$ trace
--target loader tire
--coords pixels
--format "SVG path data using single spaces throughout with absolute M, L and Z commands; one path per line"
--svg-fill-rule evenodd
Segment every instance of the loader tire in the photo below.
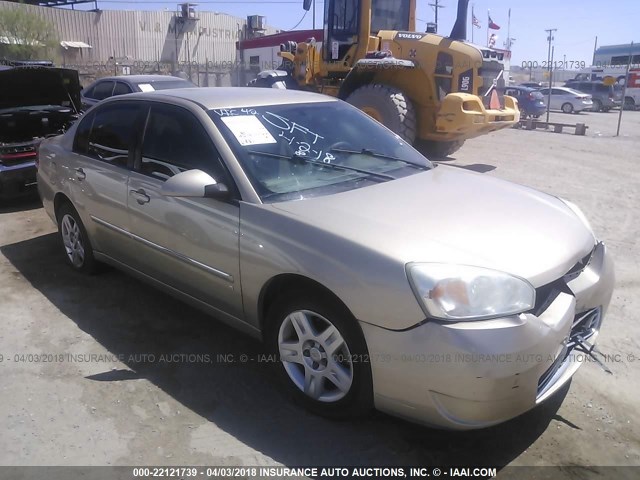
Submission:
M 452 154 L 461 148 L 464 143 L 464 140 L 452 141 L 432 141 L 420 140 L 416 143 L 415 148 L 426 157 L 429 159 L 437 159 L 444 158 Z
M 414 106 L 401 90 L 381 84 L 371 84 L 360 87 L 347 97 L 347 102 L 363 111 L 398 135 L 409 144 L 413 144 L 416 137 L 416 116 Z

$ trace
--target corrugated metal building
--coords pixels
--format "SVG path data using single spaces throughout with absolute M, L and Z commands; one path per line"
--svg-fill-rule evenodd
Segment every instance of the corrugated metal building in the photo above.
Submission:
M 155 71 L 181 71 L 192 77 L 195 72 L 223 75 L 238 71 L 240 60 L 236 45 L 237 41 L 247 36 L 247 19 L 234 17 L 223 13 L 196 11 L 195 18 L 172 11 L 83 11 L 26 5 L 0 1 L 0 9 L 11 8 L 20 8 L 41 16 L 52 23 L 58 33 L 60 44 L 59 63 L 91 71 L 100 76 L 102 68 L 106 74 L 122 73 L 123 69 L 132 73 Z M 265 26 L 264 34 L 277 33 L 276 29 Z M 216 84 L 228 84 L 216 78 Z

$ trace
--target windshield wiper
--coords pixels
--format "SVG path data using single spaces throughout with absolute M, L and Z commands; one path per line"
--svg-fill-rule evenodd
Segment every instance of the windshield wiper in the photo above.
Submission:
M 305 156 L 294 154 L 290 156 L 284 155 L 261 151 L 247 150 L 248 153 L 289 160 L 293 162 L 297 161 L 305 163 L 309 163 L 340 170 L 352 171 L 387 180 L 395 180 L 396 177 L 383 173 L 370 171 L 365 169 L 347 166 L 339 164 L 327 163 L 321 161 L 313 160 Z
M 365 148 L 359 150 L 355 150 L 336 148 L 330 148 L 329 152 L 345 153 L 350 154 L 358 154 L 367 155 L 373 157 L 391 160 L 398 161 L 406 164 L 413 167 L 423 170 L 429 170 L 429 167 L 417 164 L 397 157 L 382 153 L 373 151 L 369 149 Z

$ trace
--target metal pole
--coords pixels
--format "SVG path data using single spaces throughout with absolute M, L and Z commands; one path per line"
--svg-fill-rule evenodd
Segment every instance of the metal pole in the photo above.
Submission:
M 596 35 L 595 39 L 593 55 L 592 61 L 592 65 L 596 66 L 595 65 L 595 61 L 597 46 L 598 42 L 598 38 Z
M 439 0 L 435 0 L 435 17 L 436 31 L 438 31 L 438 16 L 439 4 Z
M 553 59 L 555 47 L 552 47 L 551 49 L 549 67 L 549 90 L 548 94 L 546 122 L 548 128 L 548 125 L 550 117 L 550 103 L 551 99 L 552 81 L 552 74 L 551 65 L 553 61 Z
M 511 51 L 511 41 L 510 32 L 511 12 L 511 8 L 509 8 L 508 15 L 508 19 L 507 36 L 506 47 L 508 51 Z
M 553 32 L 557 32 L 557 29 L 545 29 L 545 30 L 548 34 L 548 59 L 547 57 L 548 62 L 550 61 L 551 53 L 551 46 L 553 39 L 554 41 Z
M 316 25 L 316 0 L 313 0 L 313 28 L 315 31 Z
M 490 33 L 489 24 L 490 12 L 488 9 L 487 20 L 487 32 L 486 45 L 488 48 L 489 44 L 489 31 Z
M 436 30 L 436 34 L 438 31 L 438 10 L 445 7 L 442 5 L 440 5 L 439 0 L 435 0 L 435 3 L 429 3 L 429 5 L 433 7 L 435 11 L 435 18 Z
M 629 75 L 630 66 L 632 62 L 633 50 L 633 46 L 634 44 L 632 40 L 630 47 L 629 57 L 627 62 L 625 79 L 624 86 L 622 94 L 622 103 L 620 107 L 616 137 L 620 134 L 621 123 L 624 107 L 627 87 Z
M 471 27 L 472 45 L 474 42 L 474 26 L 475 28 L 473 21 L 475 17 L 475 11 L 474 13 L 475 4 L 472 4 L 472 14 L 471 23 Z

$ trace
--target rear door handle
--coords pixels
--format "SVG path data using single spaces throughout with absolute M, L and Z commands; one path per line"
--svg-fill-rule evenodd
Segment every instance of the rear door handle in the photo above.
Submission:
M 86 174 L 82 168 L 76 168 L 75 171 L 75 173 L 77 180 L 81 181 L 85 179 L 86 178 Z
M 137 199 L 136 200 L 140 205 L 145 204 L 150 202 L 150 198 L 143 189 L 138 189 L 140 190 L 130 190 L 129 194 L 133 197 Z

